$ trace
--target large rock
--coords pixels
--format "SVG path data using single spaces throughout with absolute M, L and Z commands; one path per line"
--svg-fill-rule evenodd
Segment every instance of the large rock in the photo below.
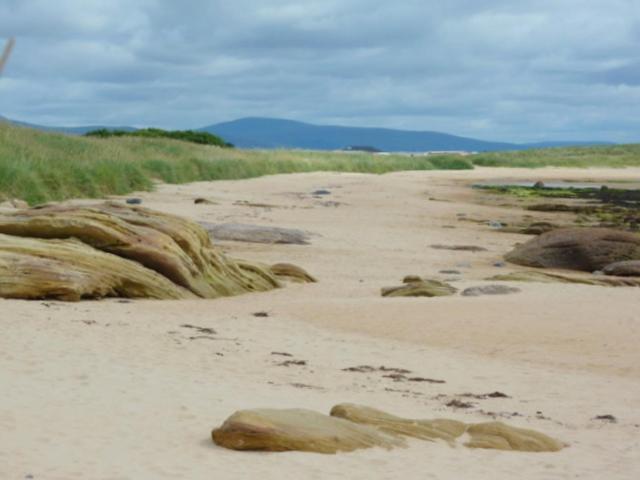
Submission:
M 52 205 L 9 213 L 0 214 L 0 233 L 13 238 L 4 240 L 0 248 L 6 265 L 21 265 L 23 278 L 13 278 L 5 268 L 5 276 L 0 281 L 4 290 L 0 290 L 0 296 L 15 296 L 21 290 L 25 298 L 58 297 L 52 290 L 46 295 L 38 285 L 38 275 L 26 278 L 31 270 L 46 278 L 58 278 L 66 270 L 82 274 L 59 279 L 61 283 L 78 282 L 71 288 L 82 296 L 102 296 L 101 292 L 123 296 L 140 296 L 140 289 L 130 282 L 121 279 L 118 289 L 114 287 L 120 280 L 109 279 L 102 288 L 98 288 L 103 266 L 108 263 L 100 253 L 109 254 L 118 267 L 117 271 L 106 269 L 109 274 L 118 273 L 123 278 L 139 277 L 141 267 L 150 273 L 173 284 L 173 293 L 162 294 L 157 292 L 147 295 L 153 298 L 185 298 L 185 290 L 198 297 L 209 298 L 273 289 L 280 285 L 269 266 L 236 260 L 227 257 L 214 247 L 206 231 L 196 223 L 183 218 L 142 208 L 110 203 L 89 206 L 68 205 Z M 34 243 L 33 239 L 77 241 L 67 245 L 67 250 L 50 253 L 46 242 Z M 96 262 L 92 268 L 90 251 L 96 253 Z M 69 249 L 78 251 L 77 261 Z M 37 258 L 48 259 L 37 266 Z M 32 285 L 33 291 L 26 291 L 28 285 Z M 85 285 L 88 280 L 92 288 Z
M 640 260 L 632 260 L 628 261 L 616 262 L 606 266 L 603 271 L 606 275 L 621 276 L 640 276 Z
M 600 270 L 611 263 L 629 260 L 640 260 L 640 235 L 618 230 L 602 228 L 569 228 L 555 230 L 545 233 L 517 247 L 505 256 L 506 260 L 520 265 L 543 268 L 554 268 L 590 271 Z
M 77 301 L 83 298 L 96 298 L 117 296 L 130 298 L 181 299 L 197 298 L 193 293 L 175 284 L 163 276 L 135 262 L 110 254 L 98 251 L 76 240 L 45 240 L 19 237 L 0 234 L 0 297 L 24 299 L 55 299 L 69 301 Z
M 401 439 L 387 434 L 377 429 L 304 409 L 255 409 L 236 412 L 224 422 L 222 426 L 212 431 L 212 439 L 217 445 L 237 450 L 288 451 L 293 450 L 322 453 L 348 452 L 359 449 L 377 446 L 389 449 L 393 447 L 405 445 Z
M 466 439 L 464 445 L 470 448 L 480 448 L 534 452 L 554 452 L 562 449 L 564 444 L 540 432 L 510 426 L 500 422 L 491 422 L 468 424 L 455 420 L 444 419 L 420 420 L 398 417 L 370 407 L 348 404 L 341 404 L 333 407 L 329 416 L 307 410 L 291 409 L 282 410 L 272 409 L 248 410 L 237 412 L 227 419 L 222 426 L 212 431 L 212 439 L 217 445 L 236 450 L 286 451 L 293 450 L 326 453 L 345 452 L 378 446 L 388 449 L 405 445 L 404 436 L 428 441 L 443 440 L 453 445 L 459 440 Z
M 202 222 L 201 224 L 215 240 L 224 240 L 271 244 L 291 244 L 304 245 L 309 244 L 309 235 L 302 230 L 286 228 L 234 223 L 215 224 Z
M 564 446 L 561 442 L 537 431 L 513 427 L 500 422 L 487 422 L 475 424 L 466 424 L 457 420 L 441 419 L 422 420 L 398 417 L 370 407 L 351 404 L 341 404 L 333 407 L 330 414 L 361 424 L 375 426 L 388 433 L 428 440 L 442 439 L 452 444 L 464 434 L 468 434 L 470 438 L 464 445 L 470 448 L 480 448 L 537 452 L 552 452 L 561 450 Z

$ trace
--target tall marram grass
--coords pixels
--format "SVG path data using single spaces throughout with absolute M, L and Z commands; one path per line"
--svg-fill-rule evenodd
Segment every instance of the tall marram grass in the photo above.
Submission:
M 154 179 L 173 184 L 204 180 L 225 180 L 250 178 L 273 174 L 325 171 L 371 173 L 379 174 L 404 170 L 464 169 L 474 168 L 468 160 L 452 155 L 411 157 L 398 155 L 380 156 L 364 153 L 342 153 L 281 150 L 273 151 L 227 149 L 159 138 L 122 137 L 102 139 L 70 136 L 37 131 L 0 122 L 0 198 L 19 198 L 33 204 L 54 200 L 85 197 L 97 197 L 153 189 Z
M 618 168 L 623 167 L 640 166 L 640 144 L 625 145 L 551 148 L 505 152 L 482 153 L 472 157 L 473 165 L 482 166 L 511 167 L 538 168 L 551 166 L 587 168 L 588 167 L 611 167 Z

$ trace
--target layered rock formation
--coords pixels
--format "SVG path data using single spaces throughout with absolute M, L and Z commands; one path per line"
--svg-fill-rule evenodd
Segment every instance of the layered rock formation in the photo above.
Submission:
M 131 207 L 114 203 L 106 203 L 98 205 L 52 205 L 0 214 L 0 296 L 12 298 L 57 298 L 65 300 L 111 296 L 154 298 L 213 298 L 276 288 L 281 285 L 269 266 L 231 259 L 225 256 L 213 246 L 207 232 L 195 222 L 176 216 L 138 207 Z

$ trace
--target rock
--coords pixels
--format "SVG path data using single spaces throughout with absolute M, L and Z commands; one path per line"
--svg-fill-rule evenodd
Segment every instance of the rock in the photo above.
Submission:
M 194 200 L 194 204 L 201 204 L 212 205 L 216 205 L 219 203 L 205 198 L 200 197 L 195 199 Z
M 348 404 L 342 404 L 332 407 L 331 414 L 360 424 L 374 426 L 390 434 L 413 437 L 425 440 L 442 439 L 452 444 L 466 433 L 470 436 L 470 440 L 464 445 L 470 448 L 480 448 L 534 452 L 554 452 L 562 449 L 564 444 L 542 433 L 527 429 L 516 428 L 500 422 L 489 422 L 474 424 L 466 424 L 460 421 L 445 419 L 420 420 L 398 417 L 370 407 Z
M 411 283 L 420 282 L 422 281 L 422 278 L 420 276 L 416 275 L 408 275 L 403 278 L 403 283 L 407 284 Z
M 542 433 L 532 430 L 513 427 L 501 422 L 487 422 L 485 423 L 473 424 L 469 425 L 466 431 L 472 438 L 464 445 L 470 448 L 476 448 L 519 451 L 522 452 L 556 452 L 565 447 L 562 443 Z
M 427 420 L 417 420 L 401 418 L 370 407 L 348 404 L 341 404 L 333 407 L 330 414 L 356 423 L 375 426 L 390 434 L 407 436 L 427 440 L 441 439 L 452 443 L 466 431 L 466 425 L 461 421 L 443 419 Z
M 142 204 L 142 199 L 140 198 L 127 198 L 126 201 L 127 204 L 132 205 L 138 205 Z
M 270 269 L 273 275 L 274 275 L 279 279 L 299 283 L 317 283 L 316 279 L 302 268 L 292 264 L 286 263 L 279 263 L 271 266 Z
M 450 270 L 446 269 L 448 270 L 440 270 L 439 273 L 447 275 L 461 275 L 461 272 L 457 270 Z
M 545 184 L 541 181 L 538 181 L 534 183 L 533 188 L 539 189 L 541 188 L 545 188 Z
M 502 261 L 498 261 L 493 263 L 493 266 L 497 268 L 502 268 L 506 266 L 506 263 Z
M 78 301 L 85 298 L 120 297 L 162 299 L 184 299 L 197 298 L 192 292 L 177 285 L 158 273 L 132 261 L 99 251 L 75 239 L 61 240 L 49 240 L 19 237 L 0 234 L 0 297 L 22 299 L 54 299 L 68 301 Z
M 401 286 L 395 287 L 387 287 L 382 289 L 381 293 L 383 297 L 432 297 L 454 295 L 457 291 L 457 289 L 447 283 L 436 280 L 428 279 L 421 279 L 418 281 L 411 281 Z
M 270 244 L 290 244 L 305 245 L 309 244 L 309 235 L 302 230 L 285 228 L 232 223 L 222 224 L 200 223 L 209 233 L 214 239 L 219 240 L 241 241 L 246 242 Z
M 640 260 L 632 260 L 628 261 L 615 262 L 604 267 L 603 272 L 605 275 L 620 276 L 640 276 Z
M 313 195 L 319 196 L 328 195 L 332 193 L 328 190 L 324 189 L 320 189 L 312 192 L 312 196 Z
M 521 271 L 498 275 L 485 279 L 491 281 L 509 281 L 528 282 L 551 283 L 567 283 L 588 285 L 613 287 L 632 286 L 636 287 L 640 286 L 640 279 L 630 278 L 610 278 L 603 276 L 584 276 L 561 274 L 538 271 L 532 271 Z
M 470 448 L 481 448 L 533 452 L 555 452 L 564 448 L 564 444 L 540 432 L 510 426 L 500 422 L 489 422 L 474 424 L 467 424 L 456 420 L 444 419 L 421 420 L 403 418 L 369 407 L 351 404 L 338 404 L 331 409 L 331 417 L 307 410 L 250 410 L 237 412 L 224 422 L 223 426 L 212 431 L 213 442 L 224 447 L 239 450 L 256 450 L 279 451 L 295 450 L 325 453 L 333 453 L 377 446 L 389 449 L 406 445 L 402 437 L 410 437 L 429 441 L 444 440 L 453 445 L 468 433 L 468 440 L 464 445 Z
M 545 233 L 517 247 L 505 256 L 506 261 L 526 266 L 545 268 L 556 268 L 589 271 L 599 270 L 612 263 L 629 260 L 640 260 L 640 235 L 612 229 L 598 228 L 569 228 L 555 230 Z
M 470 245 L 444 245 L 436 244 L 431 246 L 431 248 L 436 249 L 445 250 L 460 251 L 479 252 L 483 252 L 488 250 L 483 247 L 476 246 Z
M 183 218 L 137 207 L 129 207 L 114 202 L 91 206 L 73 205 L 51 205 L 8 213 L 0 214 L 0 233 L 15 237 L 1 251 L 16 254 L 21 254 L 20 244 L 29 245 L 35 238 L 68 240 L 74 238 L 91 248 L 97 253 L 103 252 L 131 261 L 117 264 L 122 268 L 122 277 L 139 275 L 125 271 L 142 267 L 158 274 L 174 284 L 200 297 L 209 298 L 273 289 L 280 285 L 268 267 L 228 258 L 214 248 L 206 231 L 195 223 Z M 39 254 L 37 248 L 46 249 L 43 243 L 31 247 L 28 254 L 59 261 L 55 265 L 49 262 L 39 270 L 41 275 L 50 276 L 61 269 L 86 271 L 85 264 L 74 265 L 74 258 L 72 254 L 50 257 L 46 252 Z M 127 294 L 125 285 L 115 291 L 108 282 L 103 290 L 110 295 L 139 296 L 139 288 L 132 285 L 132 291 Z M 35 293 L 24 292 L 25 298 L 34 298 Z M 26 282 L 25 278 L 2 281 Z M 176 298 L 176 293 L 167 295 L 161 298 Z M 32 278 L 30 284 L 36 283 L 38 278 Z M 68 280 L 82 283 L 79 278 Z M 100 278 L 98 272 L 91 278 Z M 97 262 L 95 268 L 102 268 Z M 159 298 L 155 293 L 151 298 Z
M 502 223 L 498 221 L 489 221 L 488 224 L 488 226 L 494 229 L 502 229 L 505 225 Z
M 520 289 L 514 287 L 510 287 L 503 285 L 486 285 L 484 286 L 471 287 L 464 290 L 461 294 L 463 296 L 471 296 L 494 295 L 502 295 L 506 294 L 517 293 L 521 291 Z
M 402 439 L 387 434 L 373 427 L 362 425 L 342 419 L 303 409 L 257 409 L 237 412 L 227 419 L 222 426 L 212 431 L 212 440 L 216 445 L 235 450 L 288 451 L 294 450 L 310 452 L 325 453 L 349 452 L 354 450 L 378 446 L 388 449 L 405 445 Z

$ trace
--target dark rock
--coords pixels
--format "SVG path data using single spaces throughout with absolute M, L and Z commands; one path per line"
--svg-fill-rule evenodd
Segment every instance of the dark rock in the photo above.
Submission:
M 438 272 L 446 275 L 461 275 L 461 272 L 457 270 L 442 270 Z
M 309 244 L 309 235 L 302 230 L 267 226 L 229 223 L 223 224 L 216 224 L 201 222 L 200 224 L 204 227 L 215 240 L 238 241 L 255 243 L 274 244 L 290 244 L 305 245 Z
M 615 262 L 604 267 L 603 273 L 607 275 L 618 276 L 640 276 L 640 260 L 632 260 L 628 261 Z
M 510 287 L 503 285 L 487 285 L 485 286 L 470 287 L 464 290 L 461 295 L 464 296 L 471 296 L 494 295 L 502 295 L 506 294 L 517 293 L 521 291 L 520 289 L 514 287 Z
M 558 228 L 557 226 L 552 224 L 548 222 L 535 222 L 524 228 L 519 233 L 534 235 L 540 235 L 542 234 Z
M 126 203 L 132 205 L 137 205 L 142 204 L 142 199 L 140 198 L 128 198 L 127 200 L 126 198 Z
M 569 228 L 555 230 L 545 233 L 517 247 L 505 256 L 507 261 L 521 265 L 542 268 L 557 268 L 578 270 L 591 272 L 602 269 L 612 263 L 630 260 L 640 260 L 640 236 L 632 233 L 612 229 L 596 228 Z
M 329 195 L 332 193 L 328 190 L 324 189 L 320 189 L 312 192 L 312 195 L 320 196 L 325 195 Z
M 545 184 L 541 181 L 537 181 L 533 186 L 533 188 L 545 188 Z

